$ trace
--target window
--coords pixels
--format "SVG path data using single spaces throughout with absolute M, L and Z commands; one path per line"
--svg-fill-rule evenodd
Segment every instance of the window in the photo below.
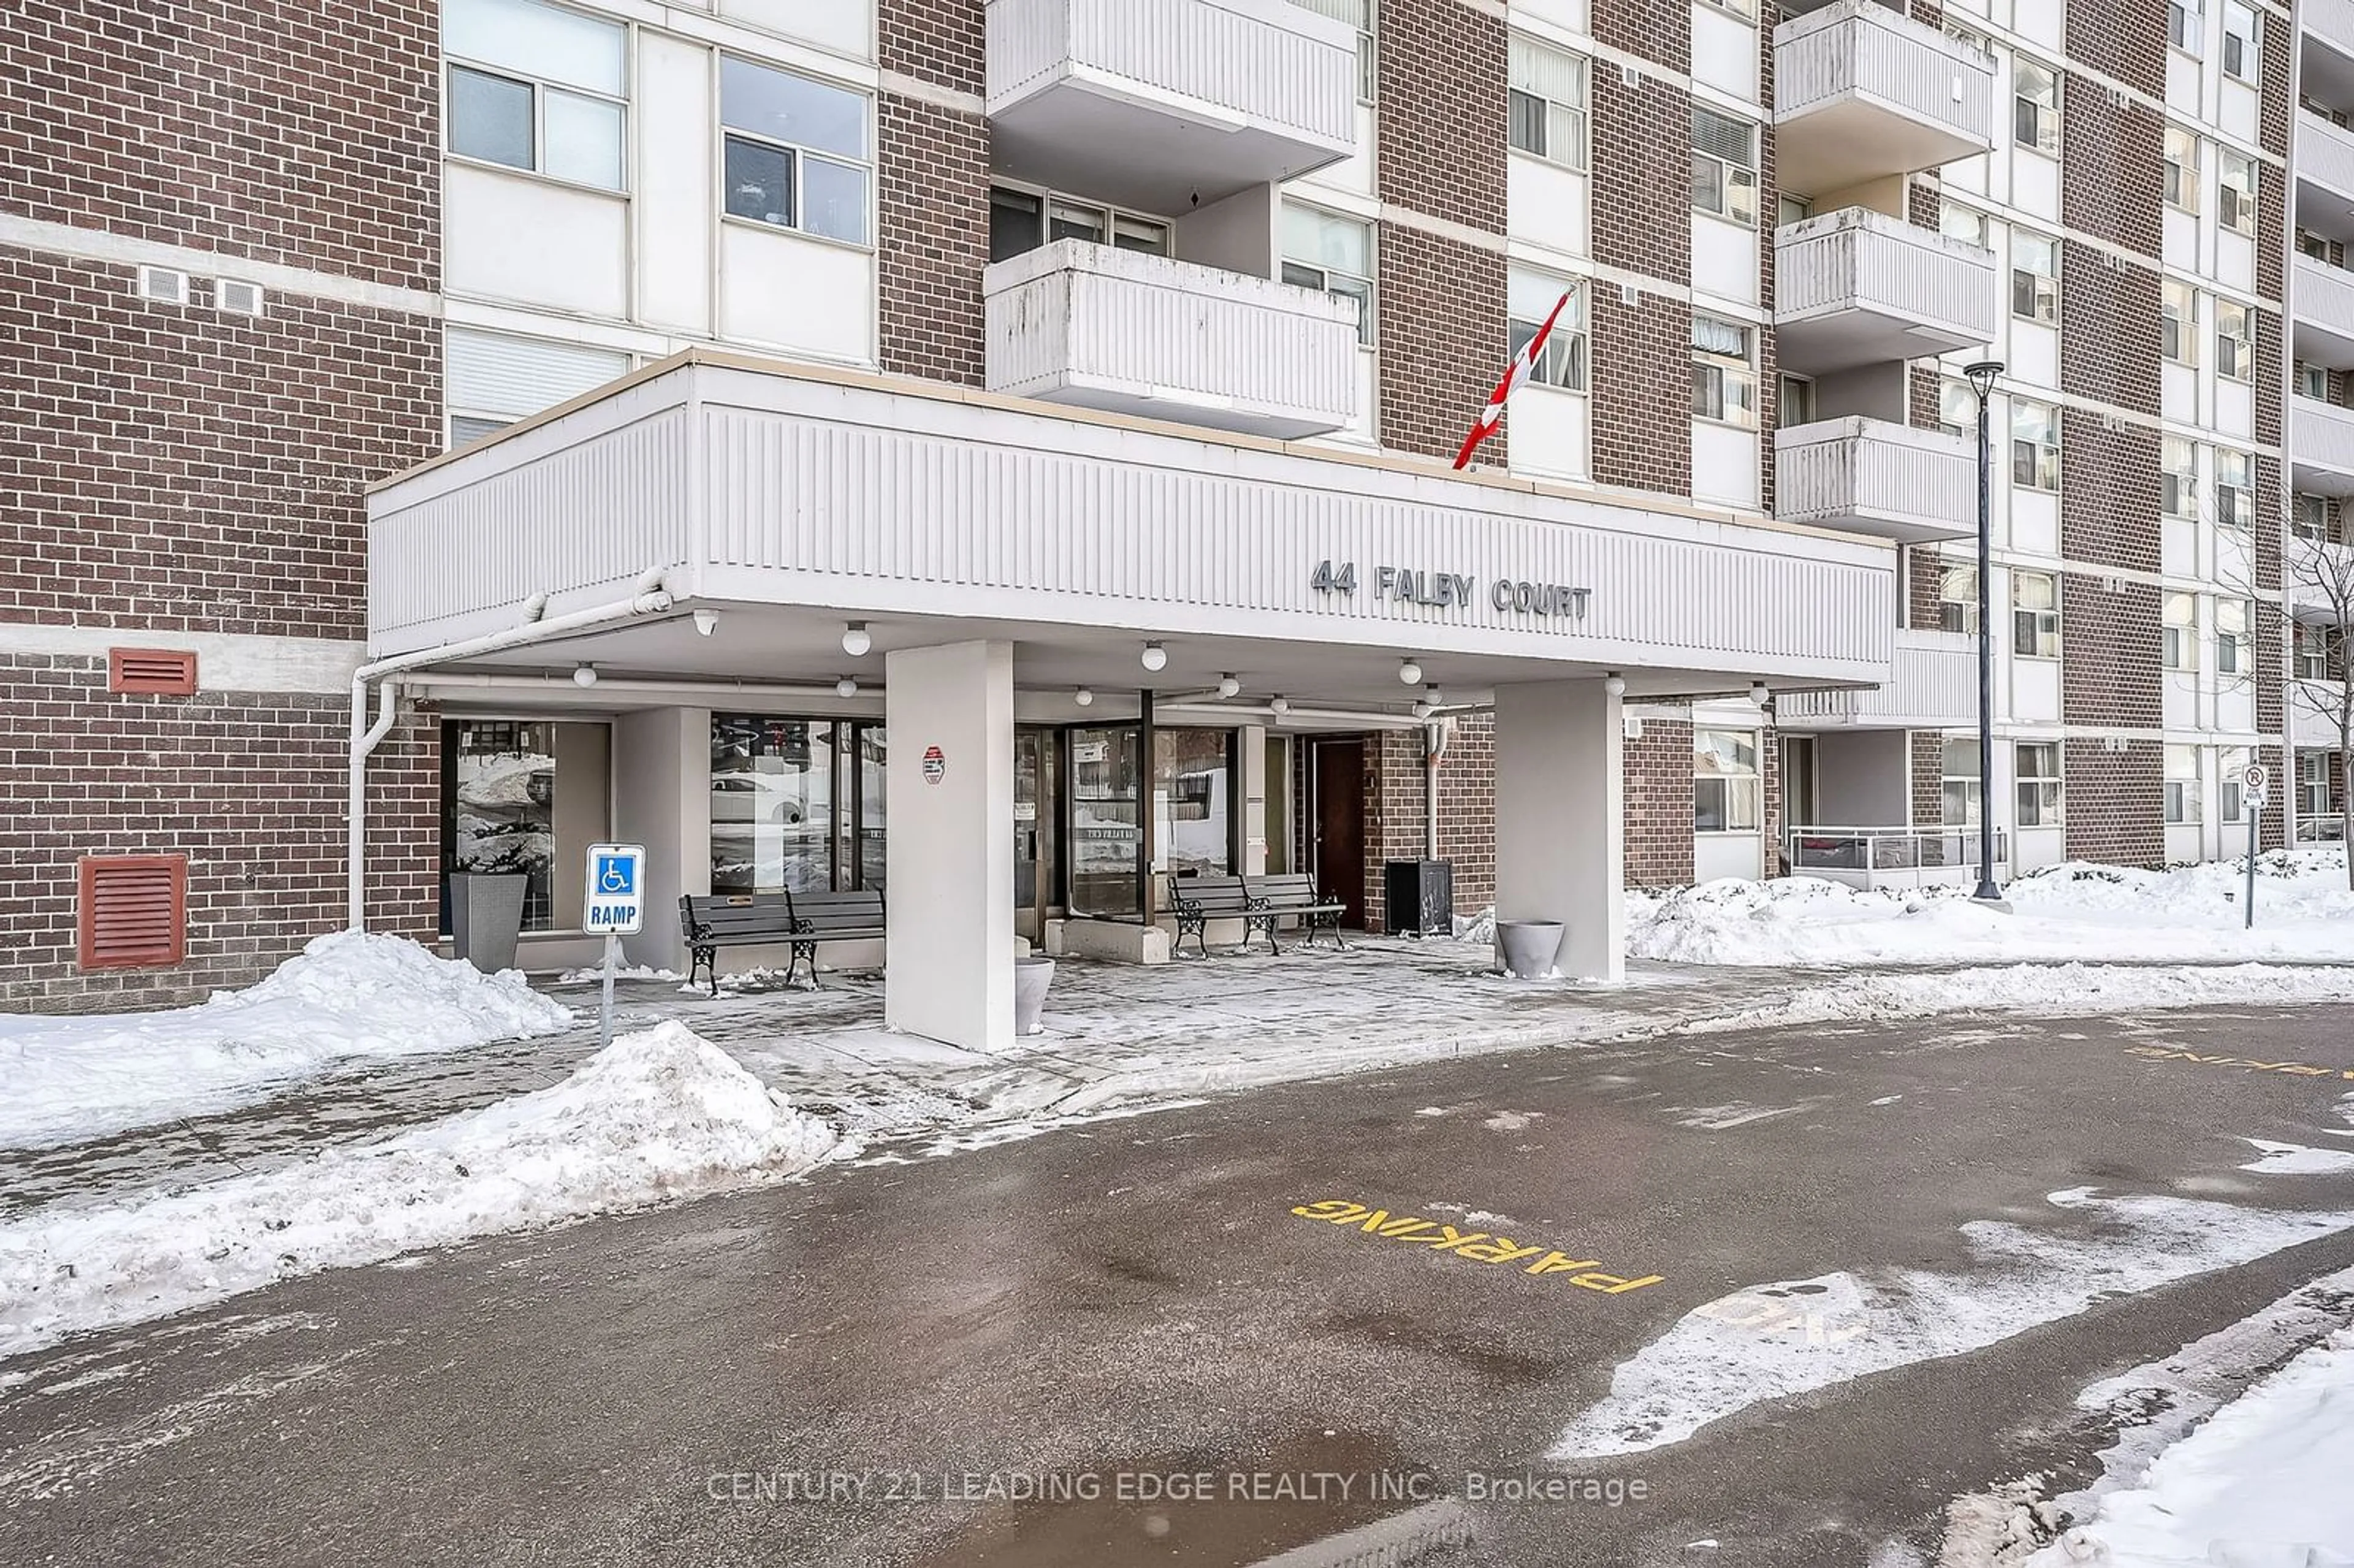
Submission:
M 2165 596 L 2163 610 L 2162 662 L 2165 669 L 2179 672 L 2194 672 L 2199 668 L 2198 650 L 2197 596 L 2190 593 L 2169 593 Z
M 448 449 L 453 450 L 482 440 L 515 422 L 509 419 L 457 414 L 451 414 L 449 422 Z
M 482 874 L 521 874 L 525 879 L 523 930 L 554 929 L 556 756 L 555 724 L 493 720 L 457 720 L 444 725 L 445 863 L 451 872 Z
M 2329 497 L 2318 494 L 2298 493 L 2292 496 L 2291 506 L 2292 529 L 2297 537 L 2327 543 L 2332 537 Z
M 2060 617 L 2057 603 L 2057 579 L 2050 574 L 2015 570 L 2011 574 L 2015 656 L 2054 660 L 2060 656 Z
M 2020 743 L 2015 747 L 2018 823 L 2020 828 L 2058 825 L 2062 821 L 2063 802 L 2060 747 L 2057 742 Z
M 2170 46 L 2197 56 L 2203 48 L 2203 0 L 2169 0 L 2168 6 L 2168 36 Z
M 2220 447 L 2215 450 L 2215 476 L 2214 492 L 2217 526 L 2243 532 L 2253 526 L 2253 458 L 2248 453 Z
M 2255 161 L 2225 149 L 2219 152 L 2218 220 L 2221 228 L 2253 237 L 2257 233 L 2258 174 Z
M 1717 9 L 1745 20 L 1755 20 L 1756 16 L 1756 0 L 1703 0 Z
M 1974 635 L 1978 630 L 1978 572 L 1975 565 L 1946 566 L 1940 573 L 1939 594 L 1939 623 L 1942 630 Z
M 2012 405 L 2012 478 L 2015 484 L 2056 493 L 2060 488 L 2060 418 L 2056 407 L 2026 398 L 2014 398 Z
M 2294 245 L 2296 251 L 2308 258 L 2327 263 L 2330 260 L 2330 243 L 2326 237 L 2299 226 L 2294 232 Z
M 858 245 L 868 242 L 869 100 L 860 92 L 730 57 L 721 58 L 721 106 L 726 213 L 734 217 Z
M 1755 125 L 1696 104 L 1691 110 L 1692 210 L 1721 217 L 1741 223 L 1753 224 L 1756 221 L 1758 182 Z
M 1581 392 L 1586 389 L 1586 341 L 1583 288 L 1570 280 L 1515 268 L 1508 273 L 1508 334 L 1511 355 L 1517 356 L 1560 304 L 1560 313 L 1534 365 L 1532 381 L 1564 390 Z
M 2229 823 L 2245 815 L 2243 779 L 2245 769 L 2253 759 L 2250 747 L 2221 747 L 2218 753 L 2220 769 L 2219 808 L 2222 821 Z
M 2297 810 L 2300 817 L 2318 817 L 2329 815 L 2332 786 L 2329 757 L 2322 751 L 2309 750 L 2297 754 Z
M 2014 231 L 2012 241 L 2012 313 L 2020 318 L 2049 323 L 2056 321 L 2059 309 L 2059 283 L 2060 245 L 2057 240 L 2022 231 Z
M 2217 374 L 2232 379 L 2246 382 L 2253 380 L 2253 313 L 2248 306 L 2219 299 L 2216 305 Z
M 1967 438 L 1975 436 L 1978 416 L 1979 401 L 1976 391 L 1967 381 L 1948 377 L 1940 382 L 1940 428 L 1947 434 Z
M 1154 731 L 1155 768 L 1153 796 L 1157 814 L 1154 872 L 1223 874 L 1232 871 L 1233 732 L 1224 729 L 1177 728 Z
M 2198 291 L 2188 283 L 2165 279 L 2161 286 L 2161 355 L 2165 360 L 2186 366 L 2196 366 Z
M 2168 205 L 2193 214 L 2199 210 L 2200 181 L 2200 143 L 2198 138 L 2186 129 L 2169 126 L 2164 132 L 2164 198 Z
M 1816 417 L 1816 385 L 1811 379 L 1784 374 L 1777 380 L 1777 424 L 1785 428 L 1812 423 Z
M 451 0 L 444 14 L 443 46 L 449 61 L 446 107 L 448 150 L 453 155 L 539 173 L 558 179 L 615 191 L 623 185 L 624 27 L 532 0 Z
M 2014 64 L 2014 142 L 2018 146 L 2056 155 L 2059 149 L 2061 101 L 2058 76 L 2052 69 L 2020 56 Z
M 2239 676 L 2253 674 L 2253 605 L 2250 600 L 2226 598 L 2216 600 L 2216 649 L 2215 668 L 2220 676 Z
M 2201 820 L 2200 801 L 2200 750 L 2197 747 L 2168 744 L 2164 748 L 2163 818 L 2168 824 L 2195 824 Z
M 1695 314 L 1691 321 L 1692 376 L 1691 410 L 1693 418 L 1753 428 L 1756 420 L 1753 335 L 1751 328 L 1713 317 Z
M 1350 302 L 1358 313 L 1359 344 L 1370 347 L 1375 342 L 1374 242 L 1370 225 L 1309 207 L 1287 204 L 1284 212 L 1282 279 L 1285 282 L 1324 291 Z
M 2198 514 L 2197 445 L 2188 439 L 2166 435 L 2161 442 L 2161 509 L 2164 515 L 2194 521 Z
M 1511 148 L 1571 169 L 1583 171 L 1587 165 L 1587 62 L 1582 58 L 1516 35 L 1510 40 L 1510 84 L 1508 91 L 1508 138 Z
M 1785 227 L 1809 219 L 1816 215 L 1812 198 L 1781 192 L 1777 196 L 1777 225 Z
M 1695 832 L 1755 832 L 1761 822 L 1756 734 L 1749 731 L 1700 729 L 1695 731 Z
M 2226 75 L 2249 84 L 2259 83 L 2262 73 L 2262 18 L 2254 6 L 2243 0 L 2226 0 L 2222 7 L 2223 34 L 2222 64 Z
M 1053 240 L 1074 238 L 1122 249 L 1165 256 L 1171 250 L 1171 226 L 1163 221 L 1024 190 L 999 186 L 991 190 L 991 260 L 995 261 L 1029 251 Z
M 1940 231 L 1946 236 L 1982 248 L 1988 247 L 1989 239 L 1988 221 L 1986 215 L 1947 201 L 1942 205 L 1939 222 Z
M 1947 738 L 1944 742 L 1942 773 L 1942 822 L 1947 826 L 1977 825 L 1982 820 L 1983 798 L 1979 747 L 1976 738 Z
M 2319 623 L 2296 622 L 2294 632 L 2294 662 L 2296 679 L 2308 681 L 2321 681 L 2329 678 L 2329 667 L 2327 629 Z
M 710 731 L 710 875 L 713 893 L 811 892 L 882 886 L 885 848 L 884 830 L 885 736 L 881 725 L 827 722 L 785 716 L 714 714 Z
M 2327 367 L 2300 359 L 2295 363 L 2293 370 L 2293 389 L 2298 395 L 2322 401 L 2330 400 Z
M 1374 0 L 1292 0 L 1296 5 L 1352 26 L 1358 33 L 1358 73 L 1357 94 L 1360 102 L 1370 104 L 1376 101 L 1377 64 L 1375 36 Z

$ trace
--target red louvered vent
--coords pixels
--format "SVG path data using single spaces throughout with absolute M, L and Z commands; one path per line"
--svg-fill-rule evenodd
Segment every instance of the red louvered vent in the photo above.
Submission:
M 196 655 L 194 652 L 121 648 L 110 649 L 110 690 L 115 693 L 186 695 L 196 692 Z
M 181 963 L 185 953 L 186 859 L 181 855 L 83 857 L 79 863 L 79 959 L 82 969 L 168 967 Z

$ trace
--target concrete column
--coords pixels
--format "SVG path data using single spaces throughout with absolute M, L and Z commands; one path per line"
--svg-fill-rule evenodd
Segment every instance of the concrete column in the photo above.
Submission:
M 1499 686 L 1496 690 L 1495 845 L 1498 918 L 1562 920 L 1566 929 L 1557 965 L 1565 976 L 1617 981 L 1624 975 L 1622 705 L 1597 678 Z
M 1241 726 L 1236 741 L 1240 756 L 1239 779 L 1242 861 L 1235 869 L 1243 875 L 1257 875 L 1266 874 L 1268 853 L 1267 793 L 1270 787 L 1266 769 L 1267 731 L 1263 726 Z
M 995 1052 L 1012 1046 L 1014 938 L 1013 903 L 1013 715 L 1011 643 L 976 641 L 891 652 L 885 657 L 885 721 L 891 745 L 886 783 L 887 849 L 885 1019 L 888 1027 L 969 1049 Z
M 678 907 L 681 895 L 710 892 L 710 715 L 701 707 L 666 707 L 620 714 L 614 722 L 611 745 L 613 840 L 642 844 L 646 850 L 646 907 L 642 932 L 622 942 L 629 961 L 684 970 L 686 960 Z

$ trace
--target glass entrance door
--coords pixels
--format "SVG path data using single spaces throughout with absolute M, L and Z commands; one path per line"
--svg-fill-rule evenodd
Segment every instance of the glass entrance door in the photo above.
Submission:
M 1016 730 L 1014 753 L 1013 896 L 1016 932 L 1034 946 L 1043 944 L 1044 922 L 1055 896 L 1059 860 L 1056 736 L 1055 731 L 1024 727 Z
M 1143 908 L 1142 864 L 1144 763 L 1140 726 L 1071 727 L 1071 768 L 1069 900 L 1073 915 L 1130 920 L 1141 918 Z

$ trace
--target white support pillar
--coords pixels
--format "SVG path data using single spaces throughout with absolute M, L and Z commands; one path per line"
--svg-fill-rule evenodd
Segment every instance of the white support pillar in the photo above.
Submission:
M 644 925 L 641 935 L 622 939 L 630 961 L 685 970 L 687 962 L 678 908 L 681 895 L 707 895 L 710 890 L 710 713 L 702 707 L 663 707 L 622 713 L 614 721 L 611 744 L 612 840 L 642 844 L 647 853 Z
M 1269 826 L 1267 810 L 1269 783 L 1266 769 L 1267 731 L 1263 726 L 1241 726 L 1238 735 L 1242 834 L 1242 863 L 1235 869 L 1246 876 L 1265 874 L 1267 863 Z
M 885 1021 L 889 1028 L 983 1052 L 1007 1049 L 1013 1042 L 1013 813 L 1014 736 L 1011 643 L 976 641 L 888 652 L 885 658 L 885 719 L 891 747 L 886 780 L 887 847 Z
M 1499 686 L 1496 690 L 1495 845 L 1498 918 L 1559 920 L 1566 927 L 1557 962 L 1563 975 L 1614 981 L 1624 976 L 1622 701 L 1607 693 L 1601 678 Z

